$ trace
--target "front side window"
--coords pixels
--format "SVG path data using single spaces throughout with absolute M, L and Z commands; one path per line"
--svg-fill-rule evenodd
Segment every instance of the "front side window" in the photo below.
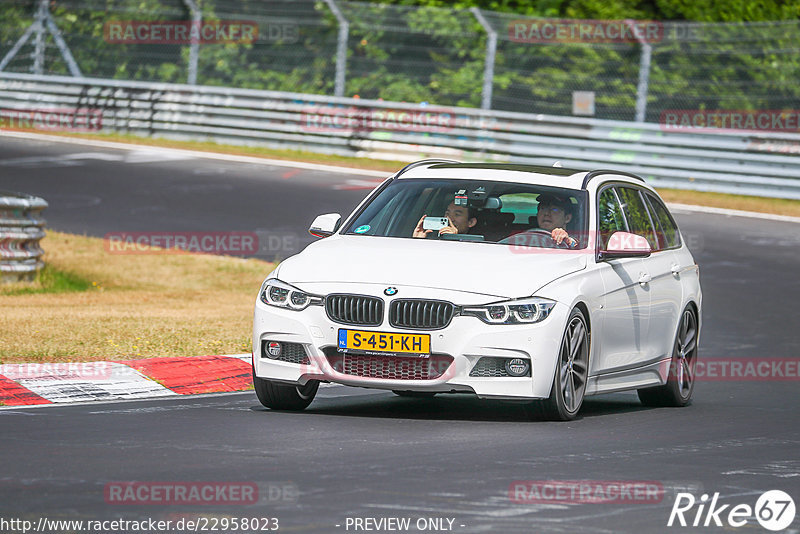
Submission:
M 646 238 L 652 250 L 658 250 L 658 243 L 651 219 L 643 198 L 638 189 L 629 187 L 618 187 L 617 190 L 629 227 L 629 232 Z
M 600 192 L 598 199 L 598 226 L 600 246 L 601 249 L 606 249 L 608 244 L 608 240 L 613 233 L 619 231 L 628 231 L 628 227 L 619 202 L 613 188 L 608 187 Z
M 556 228 L 562 228 L 577 240 L 577 248 L 585 248 L 587 232 L 587 191 L 507 182 L 448 179 L 399 179 L 391 183 L 374 198 L 342 232 L 348 235 L 436 239 L 546 247 L 551 245 L 548 235 Z M 542 235 L 544 239 L 511 239 L 515 236 L 525 236 L 534 233 Z

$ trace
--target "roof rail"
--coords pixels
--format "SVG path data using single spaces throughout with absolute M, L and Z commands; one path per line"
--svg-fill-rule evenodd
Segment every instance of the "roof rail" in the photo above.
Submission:
M 403 168 L 397 173 L 393 176 L 393 180 L 397 178 L 407 171 L 418 166 L 439 163 L 453 163 L 457 164 L 461 162 L 455 160 L 451 160 L 436 158 L 430 158 L 410 163 Z
M 622 171 L 610 170 L 603 169 L 599 169 L 588 172 L 585 176 L 581 188 L 586 189 L 587 184 L 591 179 L 601 175 L 612 174 L 620 175 L 639 180 L 645 182 L 643 178 L 637 175 L 630 173 Z

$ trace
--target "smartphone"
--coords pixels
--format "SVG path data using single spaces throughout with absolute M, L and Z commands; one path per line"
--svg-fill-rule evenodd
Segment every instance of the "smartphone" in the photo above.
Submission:
M 426 216 L 423 222 L 423 229 L 437 231 L 449 225 L 447 217 L 436 217 Z

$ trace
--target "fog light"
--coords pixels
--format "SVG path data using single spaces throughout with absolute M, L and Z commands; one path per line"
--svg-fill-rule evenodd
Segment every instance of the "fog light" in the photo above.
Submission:
M 267 348 L 268 356 L 273 359 L 278 358 L 281 354 L 282 350 L 281 343 L 272 341 L 268 343 Z
M 519 377 L 527 375 L 529 370 L 529 361 L 519 358 L 514 358 L 512 359 L 507 359 L 505 363 L 505 369 L 508 374 L 513 377 Z

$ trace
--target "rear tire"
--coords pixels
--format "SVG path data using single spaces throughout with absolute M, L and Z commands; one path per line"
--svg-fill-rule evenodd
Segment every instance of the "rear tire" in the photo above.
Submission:
M 300 411 L 305 409 L 313 400 L 317 392 L 319 385 L 319 381 L 315 380 L 310 380 L 303 386 L 298 386 L 279 384 L 269 380 L 257 377 L 253 371 L 254 388 L 257 396 L 261 404 L 266 407 L 275 410 Z
M 585 316 L 580 309 L 574 308 L 569 316 L 562 340 L 550 395 L 548 399 L 539 401 L 533 401 L 525 405 L 528 416 L 532 419 L 540 420 L 569 421 L 575 419 L 582 405 L 584 397 L 588 373 L 588 364 L 590 343 L 588 330 Z
M 690 404 L 695 382 L 695 376 L 697 360 L 697 339 L 698 327 L 697 316 L 692 307 L 687 307 L 682 314 L 673 346 L 673 351 L 666 385 L 636 390 L 640 400 L 645 406 L 660 407 L 682 407 Z
M 401 397 L 414 398 L 433 398 L 437 393 L 433 392 L 407 391 L 395 390 L 391 390 L 394 394 Z

